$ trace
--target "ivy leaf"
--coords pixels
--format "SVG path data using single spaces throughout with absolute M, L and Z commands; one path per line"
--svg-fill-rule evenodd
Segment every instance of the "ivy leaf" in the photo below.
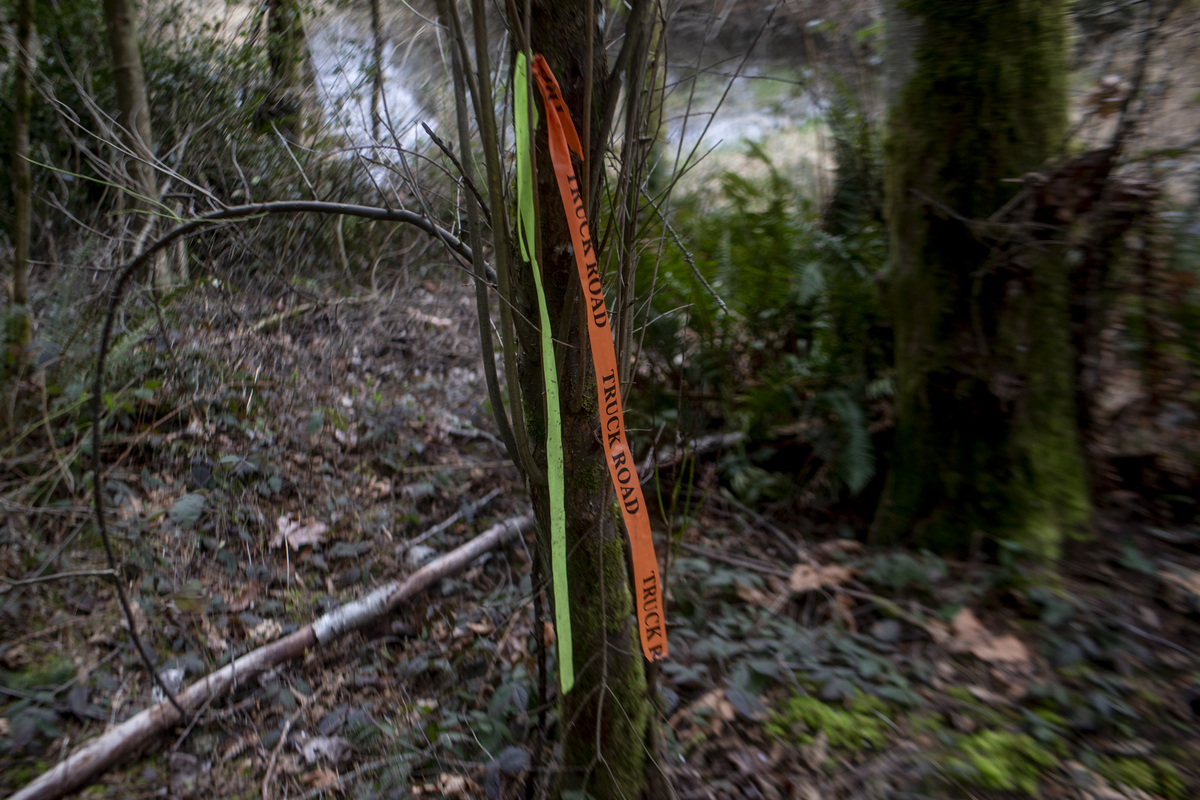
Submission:
M 731 685 L 726 687 L 725 694 L 726 698 L 738 713 L 748 720 L 759 722 L 765 721 L 768 717 L 767 709 L 756 696 L 738 687 Z
M 528 767 L 530 763 L 530 755 L 525 749 L 515 746 L 509 746 L 504 748 L 498 757 L 497 761 L 500 769 L 507 774 L 514 775 L 519 773 Z
M 205 499 L 203 495 L 192 493 L 184 495 L 178 499 L 169 511 L 170 518 L 179 525 L 189 528 L 195 526 L 204 511 L 205 505 Z

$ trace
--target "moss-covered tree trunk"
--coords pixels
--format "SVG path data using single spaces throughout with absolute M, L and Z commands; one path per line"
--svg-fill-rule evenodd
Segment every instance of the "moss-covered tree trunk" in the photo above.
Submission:
M 303 131 L 305 115 L 304 75 L 307 51 L 302 9 L 299 0 L 268 0 L 268 29 L 267 48 L 271 82 L 266 105 L 262 115 L 267 121 L 273 121 L 283 135 L 290 141 L 299 141 Z
M 627 574 L 624 535 L 601 444 L 595 382 L 571 242 L 542 124 L 535 139 L 543 280 L 558 349 L 566 482 L 567 544 L 576 685 L 561 701 L 563 733 L 561 790 L 582 790 L 597 798 L 636 798 L 644 794 L 647 733 L 651 711 Z M 576 127 L 582 132 L 588 35 L 594 36 L 594 108 L 600 106 L 604 51 L 595 28 L 588 30 L 586 0 L 535 0 L 530 37 L 532 49 L 545 55 L 557 78 Z M 518 332 L 521 343 L 519 373 L 532 442 L 544 442 L 544 395 L 538 335 L 526 321 Z M 538 313 L 528 264 L 517 267 L 521 319 L 537 320 Z M 532 493 L 539 529 L 539 553 L 549 554 L 549 505 L 545 488 L 534 486 Z M 593 123 L 591 136 L 593 154 L 600 154 L 602 134 Z M 539 119 L 547 119 L 539 98 Z M 537 457 L 544 464 L 544 443 Z
M 1067 264 L 1049 229 L 1035 215 L 1021 222 L 991 220 L 1019 189 L 1011 182 L 1061 152 L 1066 134 L 1066 0 L 890 0 L 886 8 L 893 84 L 885 149 L 887 206 L 893 256 L 892 297 L 896 331 L 897 419 L 892 467 L 875 531 L 886 538 L 907 538 L 940 551 L 963 551 L 981 531 L 992 539 L 1016 542 L 1042 559 L 1056 556 L 1064 536 L 1083 527 L 1091 509 L 1074 403 Z

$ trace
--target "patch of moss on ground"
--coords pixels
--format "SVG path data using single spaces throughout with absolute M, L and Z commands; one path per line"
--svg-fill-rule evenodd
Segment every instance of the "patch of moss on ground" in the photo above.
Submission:
M 926 713 L 916 713 L 908 716 L 908 731 L 911 736 L 915 737 L 924 734 L 935 735 L 945 729 L 945 722 L 940 714 Z
M 0 669 L 0 685 L 17 691 L 26 692 L 38 689 L 46 689 L 58 687 L 75 676 L 76 670 L 70 658 L 64 655 L 59 655 L 49 659 L 42 663 L 23 670 L 11 672 Z
M 962 738 L 956 747 L 963 757 L 950 757 L 946 762 L 947 767 L 981 788 L 1008 791 L 1020 791 L 1035 797 L 1038 792 L 1038 780 L 1042 772 L 1056 763 L 1056 759 L 1029 735 L 987 730 Z
M 1187 788 L 1174 766 L 1165 759 L 1149 759 L 1125 757 L 1102 760 L 1096 766 L 1096 771 L 1114 786 L 1122 786 L 1141 790 L 1148 793 L 1173 800 L 1181 799 L 1187 796 Z
M 857 691 L 845 708 L 828 704 L 810 695 L 796 695 L 785 701 L 781 710 L 773 713 L 766 727 L 767 731 L 782 738 L 793 738 L 805 744 L 813 742 L 815 733 L 823 730 L 832 748 L 856 753 L 867 748 L 878 749 L 885 743 L 887 727 L 884 714 L 888 709 L 883 701 Z
M 952 686 L 943 690 L 946 696 L 958 701 L 963 706 L 957 710 L 969 718 L 986 727 L 1003 727 L 1007 720 L 1004 713 L 998 709 L 982 704 L 966 687 Z

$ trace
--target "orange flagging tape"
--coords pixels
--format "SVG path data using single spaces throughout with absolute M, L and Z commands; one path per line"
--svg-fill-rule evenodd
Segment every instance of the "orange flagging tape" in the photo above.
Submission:
M 588 329 L 601 413 L 602 435 L 610 476 L 616 489 L 630 540 L 641 645 L 646 658 L 653 661 L 668 655 L 661 584 L 646 505 L 627 441 L 615 353 L 602 286 L 580 186 L 574 172 L 570 151 L 584 158 L 579 138 L 561 97 L 558 84 L 544 57 L 539 54 L 534 58 L 533 70 L 545 104 L 550 153 L 571 235 L 578 272 L 587 306 Z

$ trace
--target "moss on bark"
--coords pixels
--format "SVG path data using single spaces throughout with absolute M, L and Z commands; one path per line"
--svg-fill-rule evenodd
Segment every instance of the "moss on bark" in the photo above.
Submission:
M 908 51 L 892 62 L 909 66 L 892 101 L 885 151 L 888 217 L 893 254 L 892 301 L 896 323 L 897 421 L 893 466 L 875 530 L 884 538 L 913 538 L 942 552 L 965 550 L 977 531 L 1017 543 L 1044 559 L 1057 555 L 1063 536 L 1084 526 L 1091 510 L 1074 405 L 1067 266 L 1043 229 L 987 223 L 1017 192 L 1010 180 L 1036 168 L 1060 151 L 1066 137 L 1066 25 L 1064 0 L 984 0 L 967 4 L 920 0 L 893 2 L 888 22 Z
M 612 491 L 599 434 L 596 390 L 587 333 L 578 311 L 578 282 L 570 239 L 542 125 L 536 140 L 537 189 L 540 207 L 542 280 L 556 340 L 567 344 L 558 355 L 566 480 L 568 570 L 576 677 L 574 689 L 560 701 L 563 724 L 562 773 L 556 791 L 577 790 L 594 797 L 640 797 L 645 785 L 646 743 L 651 714 L 626 565 L 624 533 Z M 551 65 L 577 128 L 582 123 L 587 25 L 585 0 L 534 3 L 531 40 Z M 528 321 L 539 319 L 528 264 L 517 264 L 518 368 L 528 429 L 535 448 L 544 443 L 544 394 L 538 335 Z M 545 486 L 531 486 L 543 574 L 549 574 L 548 499 Z M 597 40 L 593 50 L 597 61 L 593 103 L 600 105 L 604 49 Z M 544 465 L 544 450 L 534 455 Z M 547 119 L 538 98 L 540 119 Z
M 258 115 L 269 131 L 271 121 L 289 141 L 300 141 L 304 130 L 306 111 L 304 83 L 307 51 L 303 21 L 303 8 L 297 0 L 269 0 L 267 5 L 268 19 L 267 49 L 271 82 L 265 104 Z

